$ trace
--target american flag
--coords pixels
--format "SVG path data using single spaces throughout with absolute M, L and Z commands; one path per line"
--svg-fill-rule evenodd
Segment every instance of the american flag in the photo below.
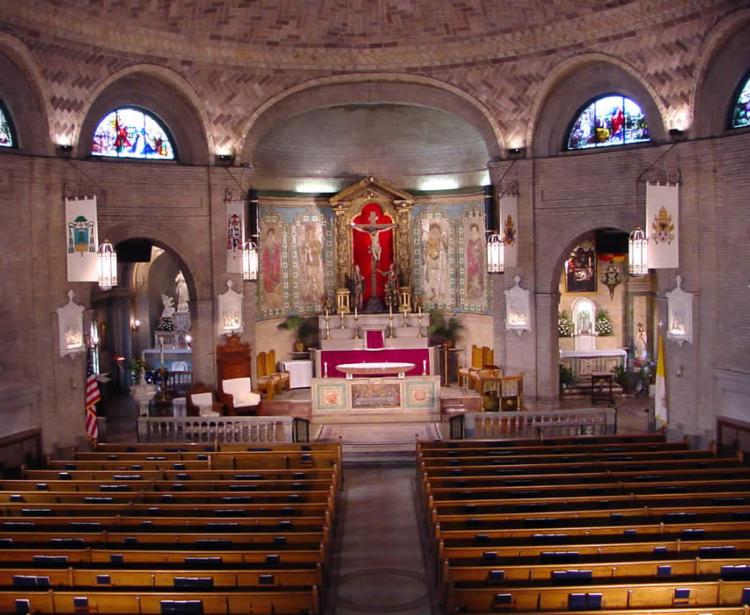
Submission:
M 94 373 L 93 364 L 93 359 L 91 349 L 87 351 L 87 369 L 85 399 L 85 427 L 86 435 L 93 441 L 98 440 L 98 427 L 97 420 L 96 405 L 101 399 L 97 378 L 97 374 Z

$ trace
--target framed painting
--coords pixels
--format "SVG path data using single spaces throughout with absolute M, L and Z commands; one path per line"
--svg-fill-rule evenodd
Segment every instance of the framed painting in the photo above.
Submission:
M 581 243 L 572 251 L 565 264 L 566 278 L 566 288 L 568 293 L 579 292 L 596 292 L 597 288 L 597 282 L 596 251 L 593 242 L 587 241 Z

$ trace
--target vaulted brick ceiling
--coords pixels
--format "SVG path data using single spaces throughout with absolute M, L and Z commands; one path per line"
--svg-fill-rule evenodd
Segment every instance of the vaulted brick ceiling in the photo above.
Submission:
M 663 0 L 224 0 L 0 0 L 4 20 L 26 32 L 49 39 L 65 39 L 125 52 L 210 62 L 307 67 L 423 66 L 510 57 L 598 40 L 604 42 L 635 35 L 639 28 L 676 21 L 695 11 L 694 2 Z
M 483 139 L 473 127 L 457 116 L 434 109 L 411 105 L 382 104 L 374 105 L 358 104 L 319 109 L 300 114 L 273 128 L 261 138 L 253 163 L 258 174 L 293 177 L 357 177 L 370 174 L 384 177 L 474 171 L 486 168 L 489 155 Z

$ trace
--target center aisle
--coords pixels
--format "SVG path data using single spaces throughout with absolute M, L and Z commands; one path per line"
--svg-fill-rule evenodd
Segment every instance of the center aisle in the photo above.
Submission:
M 438 612 L 433 605 L 430 577 L 426 573 L 417 514 L 414 462 L 408 465 L 381 464 L 346 466 L 344 472 L 344 488 L 342 493 L 340 525 L 334 548 L 327 613 L 331 615 L 346 615 L 362 613 L 391 613 L 409 615 L 427 615 Z

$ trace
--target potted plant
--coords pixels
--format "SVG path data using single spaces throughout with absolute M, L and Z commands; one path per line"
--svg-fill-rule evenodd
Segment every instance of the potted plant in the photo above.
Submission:
M 595 330 L 597 337 L 614 336 L 614 329 L 609 315 L 607 309 L 601 308 L 596 311 L 595 320 Z
M 574 373 L 572 367 L 566 365 L 560 362 L 559 367 L 559 376 L 560 390 L 563 391 L 574 384 L 575 380 Z
M 278 324 L 278 328 L 284 330 L 292 331 L 295 337 L 294 348 L 295 352 L 303 352 L 305 349 L 315 345 L 318 333 L 318 327 L 317 318 L 304 318 L 298 315 L 290 315 L 285 320 Z
M 558 315 L 558 337 L 572 337 L 574 328 L 573 322 L 569 312 L 566 310 L 561 310 Z
M 624 393 L 634 393 L 640 390 L 642 383 L 640 370 L 629 369 L 622 365 L 618 365 L 613 369 L 614 379 L 617 384 L 621 387 Z
M 438 345 L 444 345 L 448 347 L 454 347 L 460 336 L 464 328 L 463 324 L 456 314 L 447 319 L 443 313 L 436 310 L 430 311 L 430 320 L 429 331 L 431 343 Z

